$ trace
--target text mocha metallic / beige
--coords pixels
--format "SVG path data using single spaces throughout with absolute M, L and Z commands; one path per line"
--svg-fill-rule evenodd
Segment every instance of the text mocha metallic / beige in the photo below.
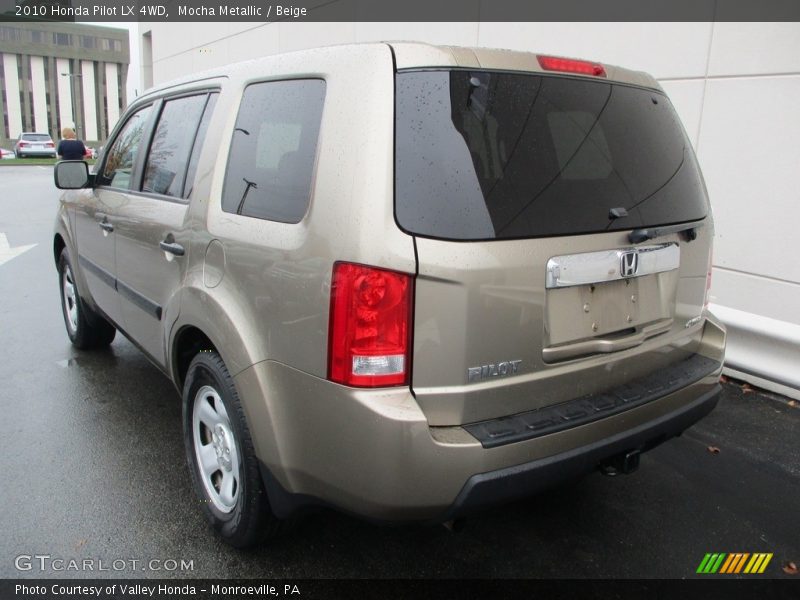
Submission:
M 606 472 L 633 472 L 640 453 L 680 433 L 712 410 L 717 400 L 726 333 L 706 310 L 713 226 L 707 195 L 695 156 L 669 100 L 651 76 L 594 62 L 482 48 L 451 48 L 412 43 L 381 43 L 324 48 L 258 59 L 163 85 L 137 98 L 120 120 L 91 174 L 83 161 L 62 161 L 55 169 L 55 184 L 63 189 L 53 242 L 68 337 L 81 350 L 109 345 L 119 329 L 169 377 L 182 395 L 186 453 L 203 512 L 227 543 L 246 547 L 276 533 L 286 518 L 309 506 L 332 506 L 376 520 L 447 520 L 522 496 L 600 467 Z

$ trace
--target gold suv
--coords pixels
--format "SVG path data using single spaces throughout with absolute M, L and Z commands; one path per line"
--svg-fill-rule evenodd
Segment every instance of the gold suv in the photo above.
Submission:
M 203 511 L 224 540 L 236 546 L 249 546 L 276 532 L 285 518 L 308 506 L 328 505 L 377 520 L 448 520 L 496 502 L 508 501 L 598 468 L 614 473 L 635 471 L 640 453 L 687 429 L 716 406 L 726 333 L 706 310 L 713 230 L 709 201 L 695 156 L 670 100 L 651 76 L 595 62 L 480 48 L 453 48 L 411 43 L 377 43 L 327 48 L 272 56 L 164 84 L 136 99 L 112 133 L 93 174 L 81 161 L 58 163 L 54 180 L 63 190 L 53 239 L 67 333 L 79 349 L 108 345 L 118 329 L 142 350 L 182 393 L 186 452 Z

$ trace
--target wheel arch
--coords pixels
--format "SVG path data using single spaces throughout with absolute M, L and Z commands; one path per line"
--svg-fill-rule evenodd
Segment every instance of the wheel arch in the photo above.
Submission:
M 57 266 L 59 259 L 62 252 L 66 247 L 66 243 L 64 239 L 60 233 L 56 233 L 54 236 L 53 243 L 54 261 Z
M 208 349 L 219 353 L 217 347 L 201 328 L 193 325 L 185 325 L 176 333 L 173 344 L 171 356 L 172 356 L 172 363 L 173 379 L 179 390 L 182 390 L 191 361 L 198 353 Z
M 170 372 L 176 386 L 182 391 L 189 364 L 196 353 L 202 350 L 214 350 L 220 355 L 232 377 L 256 362 L 259 351 L 257 340 L 242 334 L 245 328 L 238 327 L 236 323 L 246 323 L 245 315 L 240 314 L 231 298 L 217 296 L 207 293 L 205 289 L 191 286 L 181 290 L 179 315 L 171 330 L 171 338 L 169 342 Z

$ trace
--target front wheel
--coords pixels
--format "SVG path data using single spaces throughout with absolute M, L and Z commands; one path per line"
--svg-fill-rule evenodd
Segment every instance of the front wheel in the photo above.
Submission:
M 220 356 L 216 352 L 202 351 L 194 358 L 189 367 L 183 392 L 183 414 L 185 447 L 195 490 L 201 500 L 202 510 L 214 529 L 229 544 L 238 548 L 251 547 L 279 532 L 283 523 L 272 514 L 261 477 L 258 462 L 242 407 L 232 379 Z
M 108 346 L 113 340 L 116 334 L 116 328 L 102 317 L 90 309 L 83 301 L 78 291 L 68 251 L 65 247 L 59 257 L 58 266 L 62 312 L 68 336 L 73 345 L 83 350 Z

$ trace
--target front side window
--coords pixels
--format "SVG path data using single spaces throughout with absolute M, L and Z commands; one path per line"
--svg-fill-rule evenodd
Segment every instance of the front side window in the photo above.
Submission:
M 222 208 L 226 212 L 287 223 L 298 223 L 305 214 L 310 200 L 311 184 L 325 93 L 325 81 L 316 79 L 267 82 L 250 85 L 245 90 L 234 130 L 223 192 Z
M 166 101 L 160 115 L 148 156 L 142 188 L 143 191 L 175 197 L 182 197 L 187 165 L 203 111 L 207 100 L 207 94 L 185 97 Z
M 137 154 L 152 106 L 147 106 L 132 115 L 128 120 L 113 143 L 108 153 L 102 176 L 104 183 L 113 187 L 124 189 L 130 189 L 131 183 L 131 176 Z

